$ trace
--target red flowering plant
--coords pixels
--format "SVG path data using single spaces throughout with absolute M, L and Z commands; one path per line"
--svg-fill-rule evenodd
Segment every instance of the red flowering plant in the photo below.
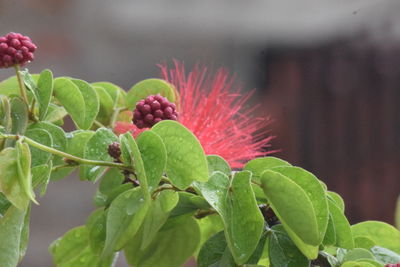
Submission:
M 94 198 L 95 208 L 88 218 L 86 224 L 72 229 L 51 244 L 49 250 L 56 266 L 66 267 L 85 266 L 114 266 L 121 250 L 130 266 L 149 267 L 157 266 L 174 267 L 182 266 L 189 258 L 194 257 L 198 266 L 385 266 L 392 266 L 400 261 L 400 232 L 392 226 L 383 222 L 371 221 L 350 225 L 344 213 L 344 203 L 339 195 L 327 189 L 326 185 L 312 174 L 281 159 L 268 156 L 271 137 L 266 132 L 269 119 L 254 117 L 256 106 L 246 106 L 251 93 L 242 93 L 235 85 L 235 79 L 222 69 L 213 74 L 204 67 L 196 66 L 192 71 L 186 72 L 182 63 L 175 62 L 172 70 L 161 64 L 162 79 L 148 79 L 137 83 L 127 92 L 109 82 L 89 82 L 69 77 L 54 78 L 50 69 L 35 75 L 19 68 L 32 60 L 36 47 L 29 38 L 19 34 L 11 33 L 0 38 L 0 68 L 15 67 L 16 75 L 0 83 L 0 267 L 15 267 L 22 258 L 28 246 L 30 206 L 37 201 L 35 193 L 45 194 L 48 183 L 62 179 L 76 169 L 82 180 L 99 184 Z M 67 115 L 72 120 L 77 129 L 67 133 L 62 127 Z

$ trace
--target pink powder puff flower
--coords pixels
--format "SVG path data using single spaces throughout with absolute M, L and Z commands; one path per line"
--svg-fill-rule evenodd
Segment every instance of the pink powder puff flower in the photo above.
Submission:
M 270 118 L 260 117 L 255 117 L 254 115 L 258 105 L 246 109 L 245 105 L 254 92 L 241 93 L 241 88 L 235 84 L 235 77 L 230 77 L 227 70 L 222 68 L 218 69 L 214 75 L 208 71 L 206 67 L 197 65 L 190 72 L 186 74 L 184 64 L 178 61 L 174 61 L 174 67 L 169 69 L 166 64 L 159 65 L 162 73 L 162 78 L 174 85 L 180 96 L 177 103 L 179 115 L 178 121 L 192 131 L 199 140 L 203 147 L 206 154 L 213 154 L 218 155 L 226 159 L 232 168 L 242 168 L 244 163 L 254 158 L 268 155 L 274 152 L 265 150 L 270 146 L 270 142 L 274 137 L 269 135 L 266 129 L 270 122 Z
M 241 93 L 241 88 L 235 84 L 235 77 L 230 77 L 226 69 L 221 68 L 213 75 L 203 66 L 196 65 L 193 70 L 186 74 L 184 64 L 178 61 L 174 61 L 174 67 L 169 69 L 166 64 L 159 65 L 163 79 L 174 85 L 180 95 L 176 105 L 179 114 L 178 121 L 191 130 L 201 143 L 207 155 L 218 155 L 226 159 L 232 168 L 242 168 L 244 163 L 254 158 L 268 155 L 277 151 L 266 150 L 271 146 L 270 142 L 274 137 L 269 135 L 267 129 L 270 122 L 269 117 L 254 117 L 258 104 L 246 109 L 245 105 L 255 91 Z M 138 129 L 133 123 L 118 121 L 114 129 L 118 135 L 130 131 L 135 137 L 146 129 Z

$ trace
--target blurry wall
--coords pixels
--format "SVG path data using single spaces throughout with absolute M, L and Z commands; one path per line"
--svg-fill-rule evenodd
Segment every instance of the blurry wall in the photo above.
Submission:
M 400 27 L 400 2 L 396 0 L 338 0 L 334 1 L 302 0 L 293 1 L 261 0 L 248 1 L 234 0 L 207 0 L 199 1 L 177 0 L 134 1 L 129 0 L 0 0 L 0 35 L 13 31 L 29 35 L 39 46 L 34 63 L 28 65 L 32 73 L 49 67 L 57 75 L 67 75 L 91 81 L 108 80 L 127 89 L 141 79 L 158 76 L 157 63 L 175 58 L 185 61 L 189 67 L 198 61 L 215 67 L 224 66 L 236 73 L 246 89 L 258 88 L 253 102 L 263 100 L 260 114 L 274 119 L 270 132 L 278 137 L 273 141 L 273 149 L 282 149 L 278 156 L 305 167 L 327 183 L 330 188 L 343 194 L 352 222 L 368 219 L 379 219 L 392 222 L 395 198 L 399 191 L 398 174 L 400 170 L 398 102 L 399 98 L 399 73 L 398 66 Z M 74 175 L 59 182 L 50 184 L 47 195 L 32 209 L 31 232 L 31 245 L 21 266 L 32 267 L 53 266 L 46 247 L 55 239 L 69 229 L 82 224 L 93 207 L 91 199 L 96 187 L 90 183 L 80 182 Z M 12 70 L 0 70 L 0 80 L 12 75 Z M 125 266 L 122 260 L 116 266 Z
M 348 39 L 326 43 L 315 47 L 280 48 L 270 49 L 264 60 L 266 73 L 265 110 L 275 118 L 274 133 L 278 135 L 275 145 L 283 148 L 281 154 L 314 173 L 328 184 L 329 189 L 339 192 L 344 198 L 346 203 L 346 211 L 353 223 L 369 219 L 382 220 L 393 223 L 396 200 L 400 192 L 400 182 L 398 174 L 400 169 L 400 105 L 400 68 L 398 64 L 400 53 L 400 43 L 396 41 L 385 43 L 375 42 L 361 34 Z

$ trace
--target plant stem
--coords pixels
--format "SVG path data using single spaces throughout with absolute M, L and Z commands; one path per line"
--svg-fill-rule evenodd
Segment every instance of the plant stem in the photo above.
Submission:
M 43 151 L 44 151 L 57 155 L 75 162 L 80 164 L 89 165 L 103 166 L 114 167 L 126 170 L 133 171 L 129 166 L 126 166 L 120 163 L 93 160 L 85 159 L 78 157 L 72 155 L 58 150 L 44 145 L 37 142 L 27 137 L 23 136 L 7 134 L 4 134 L 0 136 L 1 137 L 11 139 L 23 139 L 26 143 Z
M 251 184 L 257 185 L 257 186 L 261 187 L 263 186 L 259 183 L 255 182 L 251 180 Z
M 177 191 L 180 189 L 178 189 L 172 185 L 170 184 L 165 184 L 163 185 L 162 185 L 155 190 L 152 194 L 152 198 L 154 199 L 156 195 L 160 192 L 164 190 L 173 190 Z
M 29 102 L 26 91 L 26 88 L 20 73 L 20 68 L 19 64 L 17 64 L 14 66 L 14 70 L 15 69 L 18 82 L 20 88 L 20 92 L 21 96 L 28 107 L 29 107 Z
M 210 215 L 218 213 L 214 210 L 200 210 L 193 216 L 197 219 L 200 219 Z
M 100 122 L 96 120 L 94 120 L 94 124 L 98 126 L 99 127 L 108 128 Z

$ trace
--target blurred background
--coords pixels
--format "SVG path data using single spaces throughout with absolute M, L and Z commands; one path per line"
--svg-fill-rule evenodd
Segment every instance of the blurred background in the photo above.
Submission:
M 275 136 L 272 149 L 281 149 L 277 156 L 308 169 L 325 182 L 331 190 L 339 192 L 346 201 L 346 212 L 352 223 L 370 219 L 392 223 L 396 199 L 400 191 L 400 0 L 338 0 L 334 1 L 300 0 L 295 1 L 257 0 L 250 1 L 230 0 L 219 1 L 157 0 L 152 1 L 110 0 L 0 0 L 0 35 L 13 31 L 29 35 L 39 47 L 34 63 L 28 65 L 32 73 L 49 67 L 56 75 L 72 76 L 90 81 L 106 80 L 119 85 L 127 90 L 139 80 L 151 77 L 159 77 L 158 63 L 175 59 L 183 60 L 189 68 L 198 62 L 216 67 L 224 66 L 235 73 L 246 89 L 258 88 L 252 102 L 261 104 L 260 115 L 274 119 L 269 132 Z M 84 224 L 86 217 L 93 208 L 92 199 L 95 188 L 94 184 L 80 182 L 74 175 L 59 182 L 50 184 L 47 195 L 40 201 L 41 205 L 33 207 L 31 223 L 31 245 L 20 267 L 41 267 L 52 266 L 47 247 L 51 242 L 70 228 Z M 0 81 L 14 74 L 10 70 L 0 70 Z M 116 266 L 126 266 L 122 259 Z

